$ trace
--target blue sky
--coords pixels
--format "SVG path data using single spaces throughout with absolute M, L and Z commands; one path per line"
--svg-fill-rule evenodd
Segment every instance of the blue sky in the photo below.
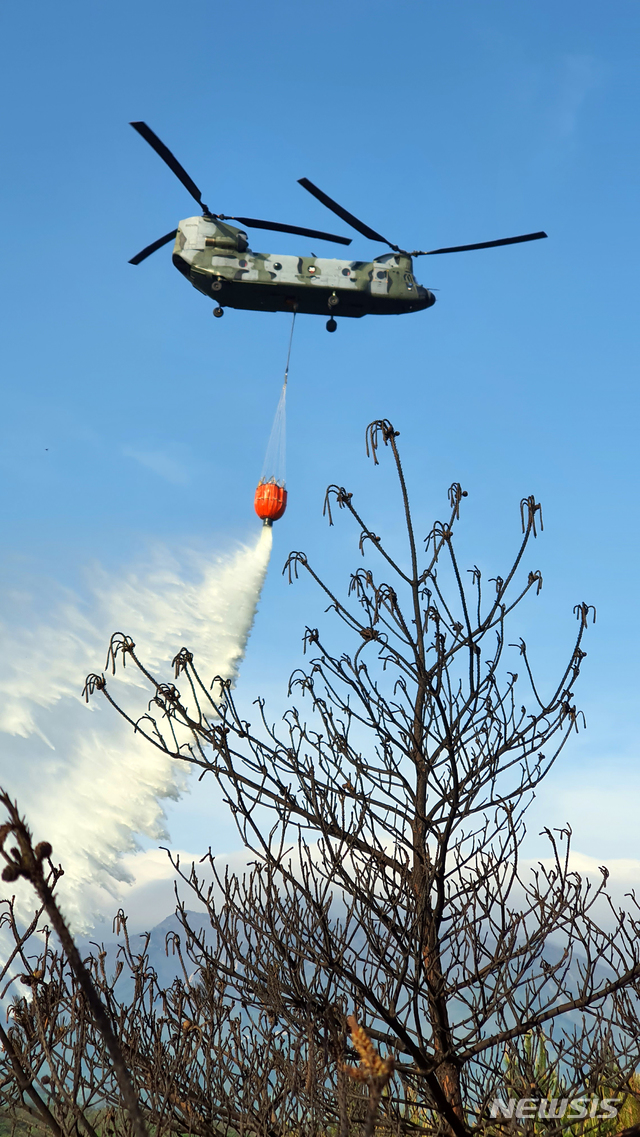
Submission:
M 469 492 L 460 533 L 462 559 L 499 572 L 519 537 L 519 499 L 533 491 L 544 505 L 545 532 L 533 553 L 545 577 L 544 592 L 516 629 L 535 645 L 541 673 L 550 676 L 574 633 L 572 605 L 585 598 L 599 609 L 579 694 L 590 730 L 572 746 L 539 802 L 540 821 L 572 821 L 581 852 L 600 857 L 637 857 L 637 577 L 638 41 L 640 9 L 636 3 L 391 0 L 202 4 L 115 0 L 52 5 L 27 1 L 2 8 L 3 267 L 3 411 L 0 439 L 3 619 L 11 619 L 16 595 L 29 595 L 28 619 L 44 618 L 63 589 L 91 607 L 90 581 L 98 566 L 115 578 L 156 546 L 216 555 L 257 534 L 252 498 L 279 393 L 289 330 L 288 316 L 229 312 L 213 321 L 210 306 L 173 268 L 167 248 L 136 269 L 127 258 L 194 211 L 185 190 L 127 124 L 144 118 L 176 153 L 215 210 L 347 231 L 295 183 L 304 175 L 403 247 L 436 247 L 546 229 L 550 240 L 517 247 L 418 260 L 415 275 L 438 293 L 434 309 L 411 316 L 343 321 L 331 337 L 318 317 L 299 318 L 292 353 L 288 430 L 289 511 L 275 529 L 274 556 L 239 686 L 242 699 L 266 692 L 278 706 L 286 676 L 299 662 L 302 627 L 317 623 L 322 601 L 305 582 L 290 589 L 279 573 L 289 548 L 303 549 L 339 587 L 358 558 L 355 535 L 343 520 L 330 532 L 320 514 L 325 485 L 337 481 L 357 493 L 377 533 L 398 534 L 397 498 L 387 470 L 373 470 L 364 459 L 364 428 L 372 418 L 389 417 L 399 429 L 420 532 L 444 512 L 448 484 L 458 479 Z M 170 807 L 170 833 L 179 845 L 210 824 L 207 792 Z M 331 255 L 332 247 L 254 230 L 253 249 Z M 352 254 L 370 258 L 377 247 L 355 233 Z M 236 839 L 216 822 L 221 841 Z

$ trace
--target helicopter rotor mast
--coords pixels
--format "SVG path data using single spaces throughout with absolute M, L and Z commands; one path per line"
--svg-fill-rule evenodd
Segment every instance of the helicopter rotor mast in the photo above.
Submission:
M 415 250 L 411 252 L 402 249 L 374 230 L 341 206 L 315 185 L 308 178 L 301 178 L 298 183 L 323 204 L 353 228 L 369 239 L 383 243 L 397 253 L 411 258 L 423 255 L 434 255 L 475 250 L 519 243 L 545 238 L 547 234 L 542 231 L 485 242 L 443 248 L 431 250 Z
M 344 245 L 351 245 L 351 239 L 314 229 L 245 217 L 240 217 L 213 213 L 202 199 L 202 195 L 200 190 L 174 155 L 149 126 L 143 121 L 129 123 L 161 158 L 201 208 L 204 217 L 212 220 L 235 221 L 246 226 L 325 240 Z M 128 263 L 136 265 L 176 237 L 177 231 L 175 229 L 148 246 L 131 259 Z

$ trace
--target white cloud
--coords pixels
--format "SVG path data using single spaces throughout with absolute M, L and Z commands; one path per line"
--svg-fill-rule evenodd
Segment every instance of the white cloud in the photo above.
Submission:
M 123 447 L 123 455 L 132 459 L 165 480 L 176 485 L 186 485 L 189 480 L 189 475 L 186 469 L 173 458 L 161 451 L 155 450 L 141 450 L 130 447 Z
M 167 854 L 162 848 L 124 855 L 122 863 L 132 883 L 121 890 L 122 903 L 129 918 L 130 931 L 150 930 L 173 910 L 175 872 Z M 606 890 L 616 905 L 629 908 L 628 893 L 640 883 L 640 860 L 629 858 L 608 859 L 607 866 L 610 874 Z M 599 868 L 601 863 L 596 857 L 576 851 L 571 854 L 570 869 L 591 881 L 596 888 L 603 878 Z M 212 879 L 209 863 L 200 864 L 206 848 L 197 852 L 172 851 L 173 856 L 179 855 L 182 869 L 187 875 L 193 862 L 198 876 L 208 883 Z M 249 863 L 255 860 L 255 854 L 244 850 L 215 858 L 222 870 L 225 866 L 241 876 Z M 178 879 L 179 892 L 188 910 L 201 909 L 194 892 Z M 535 859 L 522 860 L 520 868 L 522 881 L 526 882 L 532 872 L 538 869 L 540 861 Z M 602 904 L 598 912 L 605 926 L 610 924 L 611 916 Z M 315 861 L 319 855 L 318 846 L 313 842 L 310 848 L 311 861 Z M 294 871 L 299 872 L 297 851 L 292 851 L 291 861 Z M 516 906 L 523 893 L 519 888 L 514 891 L 513 901 Z M 540 858 L 547 867 L 552 867 L 551 858 Z M 391 842 L 384 845 L 391 850 Z
M 125 854 L 122 858 L 122 864 L 130 883 L 120 886 L 119 900 L 127 916 L 128 929 L 133 933 L 150 930 L 172 913 L 175 907 L 175 882 L 187 910 L 195 911 L 204 910 L 196 895 L 176 874 L 166 849 L 159 847 L 140 852 Z M 171 849 L 172 858 L 179 857 L 181 871 L 188 875 L 194 863 L 198 877 L 209 885 L 213 880 L 209 862 L 200 863 L 207 850 L 203 849 L 197 852 Z M 255 855 L 243 850 L 215 858 L 223 873 L 226 865 L 232 873 L 242 874 Z M 106 919 L 97 924 L 96 929 L 99 935 L 108 937 L 111 931 L 112 910 L 118 905 L 112 905 Z
M 612 885 L 628 886 L 636 887 L 640 882 L 640 860 L 632 858 L 606 858 L 604 863 L 610 874 L 609 880 Z M 577 851 L 571 855 L 570 865 L 572 870 L 594 881 L 599 880 L 601 876 L 599 869 L 603 861 Z
M 584 882 L 589 881 L 591 888 L 591 895 L 602 886 L 603 876 L 599 866 L 605 866 L 609 873 L 604 894 L 599 899 L 589 915 L 604 928 L 611 928 L 614 920 L 607 898 L 616 910 L 623 909 L 630 913 L 637 920 L 640 914 L 630 896 L 631 892 L 638 889 L 640 882 L 640 860 L 632 858 L 606 858 L 602 859 L 583 853 L 576 849 L 571 852 L 569 860 L 569 871 L 579 875 Z M 521 879 L 526 882 L 530 873 L 534 872 L 541 864 L 548 870 L 555 864 L 553 857 L 543 856 L 535 859 L 523 859 L 521 866 Z M 520 894 L 517 889 L 513 896 Z M 564 855 L 564 845 L 560 851 Z
M 558 99 L 556 107 L 556 123 L 558 132 L 561 137 L 569 137 L 576 129 L 580 113 L 590 92 L 599 84 L 602 74 L 601 65 L 590 55 L 570 55 L 564 58 L 560 81 Z

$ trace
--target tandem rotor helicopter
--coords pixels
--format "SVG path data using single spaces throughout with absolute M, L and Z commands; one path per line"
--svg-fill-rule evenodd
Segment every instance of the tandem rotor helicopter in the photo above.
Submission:
M 435 295 L 415 281 L 412 261 L 414 257 L 467 251 L 515 244 L 547 237 L 543 231 L 497 240 L 430 250 L 404 251 L 355 217 L 306 178 L 299 179 L 299 184 L 356 231 L 371 240 L 387 245 L 392 251 L 376 257 L 371 261 L 327 259 L 314 256 L 300 257 L 251 252 L 246 231 L 226 223 L 233 220 L 246 227 L 300 235 L 349 246 L 351 239 L 321 231 L 251 218 L 214 214 L 203 201 L 199 189 L 176 158 L 145 122 L 134 122 L 130 124 L 166 163 L 201 208 L 203 215 L 179 221 L 178 227 L 144 248 L 128 262 L 136 265 L 173 240 L 173 263 L 198 291 L 217 301 L 213 316 L 222 317 L 225 307 L 270 312 L 278 311 L 328 315 L 327 331 L 336 331 L 336 316 L 359 318 L 365 315 L 399 314 L 427 309 L 435 303 Z

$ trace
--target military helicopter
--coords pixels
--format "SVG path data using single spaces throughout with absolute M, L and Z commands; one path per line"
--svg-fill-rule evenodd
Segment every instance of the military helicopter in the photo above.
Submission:
M 298 183 L 345 222 L 368 239 L 387 245 L 393 251 L 378 256 L 372 261 L 331 259 L 255 253 L 249 248 L 247 232 L 226 223 L 233 220 L 244 226 L 299 235 L 349 246 L 351 239 L 321 231 L 268 221 L 213 213 L 203 201 L 199 189 L 172 153 L 145 122 L 134 122 L 130 124 L 166 163 L 201 208 L 202 215 L 181 220 L 176 228 L 140 251 L 129 263 L 136 265 L 173 240 L 173 263 L 198 291 L 217 301 L 213 314 L 221 318 L 226 307 L 270 312 L 283 311 L 328 315 L 327 331 L 336 331 L 336 316 L 359 318 L 368 314 L 399 314 L 427 309 L 435 303 L 435 295 L 414 280 L 412 259 L 416 257 L 483 249 L 546 238 L 544 231 L 490 241 L 438 249 L 405 251 L 359 220 L 304 177 Z

